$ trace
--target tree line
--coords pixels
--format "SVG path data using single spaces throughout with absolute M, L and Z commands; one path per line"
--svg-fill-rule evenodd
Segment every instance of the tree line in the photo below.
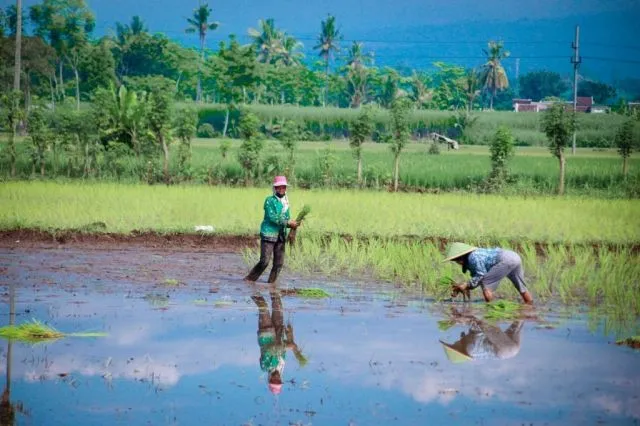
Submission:
M 22 64 L 19 70 L 22 91 L 11 91 L 18 16 L 16 6 L 8 7 L 0 17 L 0 44 L 3 93 L 1 99 L 2 123 L 10 130 L 8 143 L 1 153 L 10 165 L 10 176 L 16 175 L 16 132 L 21 125 L 27 133 L 33 173 L 45 174 L 47 153 L 51 153 L 53 167 L 59 166 L 58 156 L 64 153 L 66 175 L 89 177 L 96 173 L 94 165 L 99 155 L 116 170 L 123 158 L 162 158 L 161 179 L 157 178 L 154 162 L 149 160 L 149 170 L 137 172 L 150 182 L 189 179 L 190 142 L 198 126 L 197 111 L 191 106 L 177 105 L 176 101 L 214 102 L 226 105 L 225 135 L 231 109 L 241 110 L 238 134 L 243 140 L 237 159 L 244 171 L 245 184 L 250 184 L 259 173 L 262 142 L 259 119 L 241 108 L 243 104 L 281 104 L 358 107 L 371 104 L 390 109 L 391 121 L 379 138 L 389 144 L 394 160 L 394 190 L 398 189 L 400 156 L 410 136 L 407 114 L 412 109 L 442 109 L 460 111 L 458 122 L 462 127 L 473 125 L 473 110 L 485 107 L 496 109 L 510 86 L 502 61 L 510 55 L 501 41 L 489 41 L 485 53 L 487 61 L 476 69 L 468 69 L 440 62 L 434 64 L 436 71 L 429 73 L 413 70 L 410 75 L 389 67 L 380 69 L 373 66 L 373 56 L 360 42 L 354 42 L 343 56 L 341 46 L 342 35 L 334 17 L 330 15 L 321 21 L 316 49 L 319 60 L 309 65 L 304 62 L 300 43 L 291 35 L 277 27 L 273 19 L 262 20 L 248 31 L 253 43 L 243 45 L 232 35 L 213 52 L 206 50 L 206 36 L 219 25 L 211 19 L 212 9 L 203 2 L 185 22 L 185 31 L 197 35 L 200 49 L 184 48 L 161 34 L 151 34 L 142 19 L 136 16 L 127 24 L 118 23 L 113 34 L 94 39 L 95 17 L 84 0 L 44 0 L 28 9 L 27 17 L 33 34 L 22 34 Z M 567 118 L 555 107 L 543 119 L 543 129 L 549 138 L 553 154 L 559 158 L 561 173 L 564 168 L 563 149 L 576 117 Z M 539 91 L 535 96 L 558 96 L 568 89 L 558 75 L 542 71 L 521 77 L 522 90 Z M 358 160 L 358 182 L 362 180 L 361 146 L 372 134 L 369 110 L 364 108 L 360 117 L 349 125 L 351 145 Z M 299 128 L 296 123 L 284 123 L 276 134 L 289 154 L 291 174 Z M 621 152 L 626 161 L 633 147 L 633 124 L 620 130 Z M 170 144 L 177 145 L 178 176 L 171 176 L 169 170 Z M 491 186 L 497 186 L 506 179 L 504 173 L 496 170 L 490 177 Z M 511 139 L 502 129 L 495 137 L 496 142 Z

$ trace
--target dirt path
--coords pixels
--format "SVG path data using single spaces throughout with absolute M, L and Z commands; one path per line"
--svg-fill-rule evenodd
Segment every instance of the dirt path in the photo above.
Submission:
M 235 253 L 239 253 L 245 248 L 254 248 L 259 246 L 259 235 L 234 235 L 167 233 L 145 232 L 134 231 L 129 234 L 103 233 L 93 233 L 74 230 L 54 231 L 46 231 L 34 229 L 21 229 L 19 230 L 0 230 L 0 247 L 58 247 L 62 245 L 77 247 L 98 248 L 115 248 L 132 247 L 163 248 L 179 251 L 201 251 Z M 444 251 L 449 242 L 448 238 L 436 237 L 423 237 L 408 235 L 401 235 L 394 237 L 379 237 L 371 236 L 358 238 L 364 241 L 377 239 L 396 242 L 421 242 L 434 244 Z M 570 251 L 574 247 L 590 247 L 597 249 L 605 247 L 613 251 L 624 249 L 630 249 L 633 254 L 640 254 L 640 242 L 621 244 L 595 242 L 593 243 L 565 244 L 565 248 Z M 557 245 L 544 242 L 534 242 L 538 256 L 545 257 L 548 246 Z M 522 241 L 510 241 L 511 245 L 516 249 L 520 248 Z M 339 235 L 347 241 L 353 240 L 354 236 L 347 235 Z

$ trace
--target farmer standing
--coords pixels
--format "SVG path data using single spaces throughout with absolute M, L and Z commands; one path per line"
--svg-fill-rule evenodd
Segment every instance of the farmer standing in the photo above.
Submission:
M 470 272 L 472 278 L 466 283 L 454 285 L 453 290 L 454 295 L 460 293 L 480 287 L 482 288 L 484 298 L 487 303 L 493 299 L 493 293 L 503 278 L 508 277 L 526 304 L 533 304 L 533 297 L 526 287 L 521 259 L 518 254 L 510 250 L 499 248 L 479 248 L 459 242 L 455 242 L 448 247 L 445 261 L 451 260 L 461 265 L 463 273 Z
M 286 234 L 288 228 L 294 229 L 298 227 L 298 223 L 294 220 L 290 220 L 290 211 L 288 198 L 286 194 L 287 186 L 287 181 L 285 176 L 275 176 L 273 183 L 273 194 L 266 198 L 264 204 L 264 218 L 261 224 L 260 231 L 261 243 L 260 260 L 244 279 L 248 281 L 255 282 L 268 266 L 272 255 L 273 255 L 273 265 L 268 279 L 268 283 L 275 283 L 284 263 Z

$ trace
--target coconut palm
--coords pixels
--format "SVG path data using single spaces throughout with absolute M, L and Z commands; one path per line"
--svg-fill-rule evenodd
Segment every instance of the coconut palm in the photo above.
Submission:
M 207 32 L 210 30 L 214 30 L 218 28 L 219 24 L 217 21 L 209 22 L 209 18 L 211 14 L 212 10 L 207 3 L 201 3 L 198 8 L 194 9 L 192 18 L 187 18 L 187 20 L 190 25 L 185 31 L 187 33 L 198 33 L 200 44 L 200 62 L 198 66 L 197 88 L 196 101 L 200 102 L 202 98 L 201 77 L 201 68 L 204 61 L 204 49 Z
M 267 64 L 272 63 L 282 48 L 281 42 L 282 35 L 280 31 L 276 28 L 274 19 L 270 18 L 265 20 L 258 20 L 258 27 L 260 29 L 249 28 L 248 31 L 249 36 L 253 39 L 253 43 L 256 49 L 257 57 L 258 61 Z
M 286 66 L 295 66 L 300 65 L 302 60 L 303 54 L 297 50 L 302 49 L 303 44 L 290 35 L 285 32 L 281 33 L 281 34 L 281 45 L 277 61 L 281 63 Z
M 500 61 L 510 56 L 510 52 L 504 50 L 503 42 L 490 41 L 488 44 L 488 50 L 483 50 L 488 59 L 484 66 L 484 73 L 482 77 L 485 87 L 491 92 L 490 101 L 490 109 L 493 109 L 493 103 L 497 90 L 502 90 L 508 88 L 509 84 L 505 69 L 503 67 Z
M 319 55 L 324 59 L 325 65 L 325 72 L 326 76 L 325 83 L 325 91 L 323 103 L 326 105 L 328 88 L 328 81 L 330 61 L 334 52 L 339 52 L 339 41 L 343 38 L 339 30 L 336 26 L 335 17 L 329 14 L 326 20 L 321 21 L 321 32 L 318 37 L 318 44 L 313 48 L 319 50 Z
M 362 102 L 366 100 L 368 82 L 370 73 L 366 66 L 372 63 L 373 59 L 372 54 L 368 53 L 364 53 L 363 47 L 363 43 L 354 41 L 347 53 L 347 72 L 346 74 L 347 88 L 351 98 L 351 107 L 358 108 Z
M 481 77 L 478 72 L 474 69 L 469 69 L 465 75 L 465 76 L 460 79 L 458 83 L 465 95 L 467 102 L 467 111 L 470 112 L 473 108 L 473 104 L 475 99 L 480 93 L 480 79 Z

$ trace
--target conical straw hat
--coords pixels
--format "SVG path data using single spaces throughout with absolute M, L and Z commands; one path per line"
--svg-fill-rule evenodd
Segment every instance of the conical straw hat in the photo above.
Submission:
M 467 244 L 458 242 L 454 242 L 449 246 L 447 250 L 446 257 L 443 261 L 448 261 L 457 258 L 461 256 L 477 249 L 478 248 Z
M 449 361 L 455 364 L 464 362 L 468 361 L 472 359 L 471 357 L 461 352 L 456 349 L 451 345 L 441 340 L 439 341 L 443 346 L 446 355 Z

